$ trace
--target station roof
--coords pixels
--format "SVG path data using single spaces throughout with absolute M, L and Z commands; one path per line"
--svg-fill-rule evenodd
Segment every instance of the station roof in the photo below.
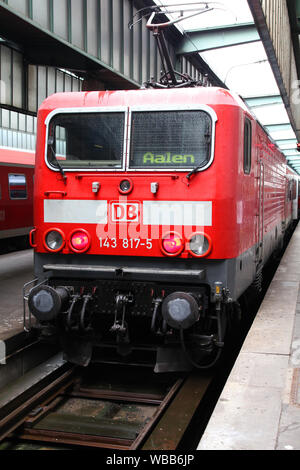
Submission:
M 260 122 L 285 155 L 291 167 L 300 174 L 300 156 L 297 150 L 297 139 L 288 115 L 262 41 L 258 32 L 247 0 L 223 0 L 219 2 L 203 2 L 175 0 L 153 0 L 165 13 L 167 17 L 173 20 L 183 15 L 190 16 L 195 12 L 196 7 L 203 9 L 203 13 L 191 17 L 174 24 L 182 34 L 182 38 L 179 42 L 176 53 L 185 55 L 199 54 L 212 70 L 229 89 L 239 94 L 245 101 Z M 296 2 L 299 7 L 299 17 L 297 21 L 300 35 L 300 0 Z

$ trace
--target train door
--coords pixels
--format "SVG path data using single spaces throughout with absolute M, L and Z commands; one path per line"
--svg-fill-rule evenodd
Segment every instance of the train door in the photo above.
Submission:
M 258 200 L 257 223 L 257 237 L 256 260 L 256 265 L 259 267 L 263 260 L 264 244 L 264 200 L 265 192 L 264 194 L 265 174 L 265 170 L 264 163 L 260 157 L 258 163 L 258 174 L 257 178 L 258 182 Z

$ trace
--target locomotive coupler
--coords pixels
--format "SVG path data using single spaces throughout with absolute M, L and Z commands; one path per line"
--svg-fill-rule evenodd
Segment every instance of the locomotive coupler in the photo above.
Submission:
M 214 342 L 217 347 L 222 348 L 224 345 L 224 341 L 226 323 L 225 325 L 226 319 L 224 316 L 223 313 L 224 308 L 222 308 L 222 301 L 220 300 L 216 302 L 215 308 L 217 323 L 217 338 L 214 339 Z
M 89 330 L 89 326 L 90 324 L 88 319 L 87 316 L 86 308 L 88 303 L 92 298 L 92 294 L 88 294 L 83 296 L 83 305 L 80 314 L 80 328 L 82 332 L 86 332 Z
M 80 295 L 76 294 L 72 296 L 71 304 L 68 311 L 67 310 L 66 321 L 66 329 L 69 331 L 71 331 L 72 327 L 72 316 L 75 305 L 80 298 Z
M 218 305 L 218 304 L 223 302 L 228 304 L 233 302 L 233 300 L 230 295 L 230 291 L 227 287 L 223 287 L 223 283 L 217 280 L 214 284 L 214 288 L 212 292 L 212 302 Z
M 127 349 L 122 348 L 121 344 L 129 344 L 130 340 L 129 339 L 129 335 L 128 326 L 125 320 L 126 310 L 127 305 L 133 303 L 133 297 L 131 293 L 127 294 L 117 294 L 115 299 L 116 303 L 114 322 L 109 332 L 116 333 L 116 339 L 119 344 L 119 354 L 126 354 L 128 353 Z
M 158 327 L 158 329 L 156 329 L 156 325 L 157 321 L 159 308 L 162 303 L 163 299 L 164 298 L 159 297 L 152 300 L 154 305 L 151 323 L 151 332 L 157 335 L 157 336 L 161 336 L 165 334 L 166 333 L 167 325 L 166 321 L 163 318 L 162 327 L 163 328 Z

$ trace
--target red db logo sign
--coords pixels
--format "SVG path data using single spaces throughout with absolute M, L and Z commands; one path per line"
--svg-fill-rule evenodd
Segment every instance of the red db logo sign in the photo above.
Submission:
M 137 203 L 129 203 L 117 202 L 111 204 L 111 218 L 112 222 L 138 222 L 139 216 L 139 204 Z

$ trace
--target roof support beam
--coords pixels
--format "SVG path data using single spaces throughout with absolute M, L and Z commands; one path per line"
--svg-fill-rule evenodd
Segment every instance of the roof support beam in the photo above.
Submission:
M 244 23 L 246 24 L 232 25 L 225 27 L 224 26 L 217 28 L 208 28 L 196 30 L 186 31 L 186 34 L 180 42 L 176 51 L 177 54 L 190 54 L 203 51 L 248 43 L 261 40 L 254 23 Z
M 282 150 L 281 150 L 284 154 L 287 157 L 294 156 L 298 156 L 300 159 L 300 155 L 298 151 L 297 153 L 296 146 L 294 149 Z
M 260 96 L 256 97 L 246 98 L 244 100 L 247 104 L 249 107 L 254 108 L 278 104 L 284 104 L 280 95 L 271 95 L 269 96 Z
M 286 54 L 290 52 L 294 55 L 290 36 L 290 32 L 282 27 L 289 18 L 287 10 L 292 2 L 274 2 L 270 0 L 260 1 L 262 0 L 248 0 L 248 4 L 253 16 L 257 28 L 264 45 L 271 66 L 284 103 L 293 128 L 296 134 L 298 140 L 300 140 L 300 114 L 296 106 L 291 99 L 291 90 L 292 84 L 291 77 L 296 74 L 296 69 L 291 59 L 291 67 L 286 69 L 283 65 Z M 282 21 L 276 21 L 277 8 L 281 10 Z M 268 8 L 272 8 L 272 15 L 267 15 Z
M 295 139 L 281 139 L 276 141 L 277 145 L 287 145 L 285 144 L 291 145 L 295 145 L 295 148 L 297 144 L 297 140 Z
M 292 130 L 292 126 L 290 124 L 286 123 L 287 124 L 276 124 L 264 125 L 262 126 L 268 129 L 268 131 L 274 132 L 281 131 L 285 131 Z

